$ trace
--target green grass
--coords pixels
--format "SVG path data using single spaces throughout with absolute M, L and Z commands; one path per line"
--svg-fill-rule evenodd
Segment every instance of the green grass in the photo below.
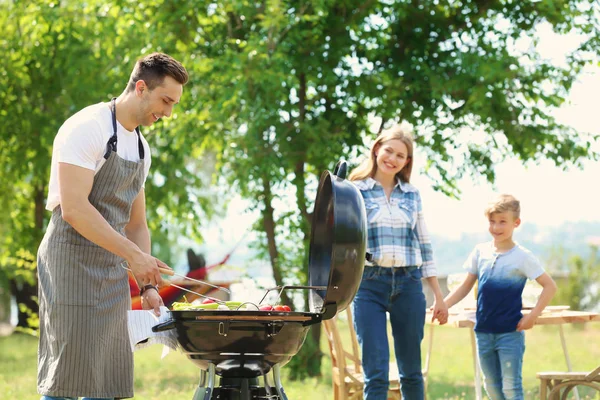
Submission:
M 430 400 L 447 399 L 474 399 L 473 371 L 468 330 L 445 327 L 436 327 L 433 352 L 429 376 L 428 394 Z M 161 360 L 162 346 L 155 346 L 135 352 L 135 399 L 140 400 L 191 400 L 198 378 L 198 369 L 180 353 L 171 353 Z M 13 400 L 37 400 L 36 387 L 36 338 L 21 334 L 14 334 L 7 337 L 0 337 L 0 399 Z M 541 326 L 527 332 L 526 342 L 527 346 L 523 376 L 527 399 L 538 399 L 538 382 L 535 376 L 537 371 L 567 371 L 562 351 L 557 326 Z M 565 334 L 572 364 L 575 370 L 590 370 L 600 365 L 600 324 L 589 323 L 584 326 L 565 325 Z M 332 399 L 331 376 L 328 348 L 323 340 L 322 347 L 325 354 L 321 378 L 294 382 L 286 379 L 284 370 L 284 386 L 290 400 L 321 400 Z M 590 390 L 580 387 L 579 392 L 582 399 L 600 399 Z M 426 337 L 423 343 L 423 351 L 425 351 L 429 332 L 426 328 Z M 342 335 L 346 337 L 345 333 L 342 327 Z

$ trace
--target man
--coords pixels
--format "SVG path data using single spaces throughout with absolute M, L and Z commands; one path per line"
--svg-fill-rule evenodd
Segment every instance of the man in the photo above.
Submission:
M 122 267 L 126 261 L 141 288 L 143 308 L 158 312 L 162 301 L 156 288 L 162 284 L 159 268 L 168 266 L 151 255 L 150 237 L 146 220 L 144 183 L 150 166 L 150 153 L 148 144 L 138 129 L 139 125 L 150 126 L 161 118 L 170 116 L 174 105 L 179 102 L 188 74 L 182 64 L 165 54 L 153 53 L 137 61 L 125 91 L 111 102 L 92 105 L 76 113 L 62 125 L 54 141 L 47 209 L 52 211 L 52 217 L 38 252 L 40 336 L 38 355 L 38 390 L 43 400 L 68 398 L 103 399 L 127 398 L 133 396 L 133 356 L 128 343 L 127 312 L 131 305 L 129 294 L 127 271 Z

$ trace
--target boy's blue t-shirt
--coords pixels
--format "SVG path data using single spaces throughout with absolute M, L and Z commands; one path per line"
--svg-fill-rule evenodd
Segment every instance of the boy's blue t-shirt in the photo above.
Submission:
M 485 333 L 505 333 L 515 331 L 518 323 L 522 317 L 522 293 L 527 279 L 536 279 L 545 272 L 539 261 L 529 250 L 517 244 L 511 249 L 504 253 L 495 253 L 492 241 L 476 245 L 463 267 L 470 273 L 477 275 L 478 279 L 477 305 L 475 331 Z

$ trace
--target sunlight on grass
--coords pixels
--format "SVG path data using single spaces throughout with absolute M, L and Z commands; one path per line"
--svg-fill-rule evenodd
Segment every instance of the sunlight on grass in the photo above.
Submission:
M 428 392 L 430 400 L 474 399 L 473 370 L 468 330 L 445 327 L 435 327 L 434 344 L 429 377 Z M 181 353 L 172 352 L 161 360 L 162 346 L 155 346 L 135 352 L 135 400 L 183 400 L 192 398 L 199 376 L 199 369 Z M 39 400 L 40 396 L 36 394 L 36 364 L 37 338 L 22 334 L 15 334 L 8 337 L 0 337 L 0 399 Z M 537 371 L 567 371 L 556 326 L 542 326 L 526 333 L 527 346 L 524 369 L 524 383 L 527 399 L 538 399 L 538 382 L 535 376 Z M 591 323 L 584 326 L 565 325 L 565 334 L 572 364 L 575 370 L 590 370 L 596 367 L 600 361 L 600 324 Z M 284 367 L 283 372 L 284 387 L 290 400 L 324 400 L 333 399 L 331 383 L 331 366 L 327 344 L 323 338 L 321 347 L 326 355 L 323 360 L 323 376 L 302 381 L 289 381 Z M 598 399 L 591 390 L 579 388 L 581 399 Z M 340 324 L 343 340 L 349 340 L 345 326 Z M 425 353 L 429 332 L 428 326 L 423 346 Z

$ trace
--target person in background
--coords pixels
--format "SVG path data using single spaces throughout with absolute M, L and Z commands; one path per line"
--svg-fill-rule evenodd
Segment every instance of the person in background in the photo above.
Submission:
M 387 313 L 391 323 L 396 359 L 400 377 L 402 395 L 405 400 L 424 400 L 424 383 L 421 368 L 421 344 L 424 334 L 426 303 L 421 280 L 426 279 L 434 294 L 433 316 L 443 325 L 447 321 L 448 313 L 436 275 L 431 243 L 425 224 L 420 192 L 410 182 L 413 163 L 413 140 L 408 130 L 400 124 L 380 133 L 370 149 L 369 157 L 350 174 L 349 178 L 361 192 L 366 208 L 368 228 L 368 238 L 367 251 L 369 260 L 365 266 L 361 283 L 353 303 L 354 323 L 362 353 L 365 386 L 364 400 L 386 400 L 389 386 L 389 348 L 387 332 Z
M 163 117 L 169 117 L 179 101 L 189 74 L 180 63 L 166 54 L 154 53 L 137 60 L 125 90 L 118 98 L 88 106 L 71 117 L 61 126 L 54 141 L 47 208 L 53 214 L 38 251 L 39 303 L 38 391 L 44 400 L 85 398 L 90 399 L 108 399 L 133 397 L 133 356 L 129 343 L 127 325 L 127 311 L 131 306 L 127 270 L 121 267 L 126 261 L 141 289 L 143 309 L 153 309 L 158 315 L 162 300 L 156 287 L 162 283 L 159 268 L 167 265 L 150 255 L 151 243 L 146 218 L 144 183 L 150 167 L 150 149 L 138 127 L 151 125 Z
M 451 307 L 464 298 L 478 281 L 475 333 L 481 369 L 485 378 L 484 384 L 487 394 L 492 400 L 523 399 L 522 368 L 525 345 L 524 330 L 531 329 L 537 318 L 548 304 L 556 291 L 556 285 L 552 278 L 545 272 L 537 258 L 528 250 L 513 240 L 513 232 L 520 224 L 520 202 L 512 195 L 505 194 L 500 196 L 485 209 L 492 241 L 477 245 L 464 264 L 467 274 L 463 282 L 445 298 L 446 306 Z M 527 280 L 536 280 L 543 289 L 534 308 L 526 315 L 522 315 L 522 293 Z

